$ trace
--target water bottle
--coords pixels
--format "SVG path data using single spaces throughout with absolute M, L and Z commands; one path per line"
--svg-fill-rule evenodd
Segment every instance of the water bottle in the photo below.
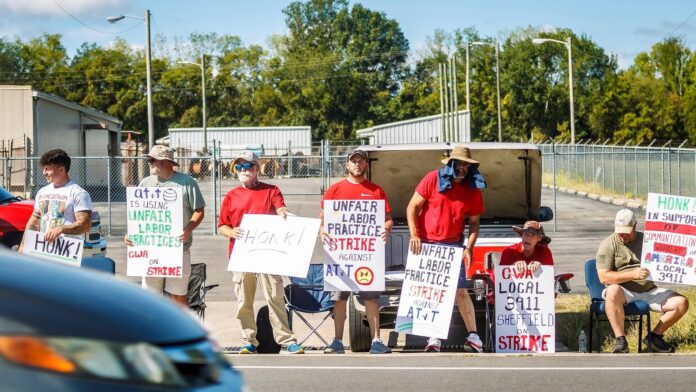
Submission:
M 581 353 L 586 353 L 587 351 L 587 337 L 583 329 L 580 333 L 578 339 L 578 351 Z

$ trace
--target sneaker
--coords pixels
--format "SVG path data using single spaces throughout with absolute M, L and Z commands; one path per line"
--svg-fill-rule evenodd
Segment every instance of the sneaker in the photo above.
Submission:
M 392 352 L 390 348 L 385 345 L 381 340 L 373 340 L 371 346 L 369 353 L 372 354 L 385 354 L 390 353 Z
M 441 350 L 441 343 L 440 339 L 436 338 L 429 338 L 427 345 L 425 347 L 425 352 L 440 352 Z
M 466 339 L 464 343 L 464 351 L 474 353 L 481 353 L 483 350 L 483 344 L 479 336 L 475 333 L 471 333 Z
M 240 354 L 255 354 L 257 353 L 257 349 L 256 348 L 253 344 L 249 343 L 248 343 L 243 346 L 242 347 L 239 353 Z
M 345 349 L 343 343 L 340 339 L 334 339 L 332 343 L 330 345 L 325 348 L 324 353 L 327 354 L 345 354 Z
M 613 348 L 612 353 L 628 353 L 629 351 L 629 347 L 625 336 L 620 336 L 615 339 L 615 343 Z
M 651 332 L 643 339 L 643 343 L 649 347 L 651 352 L 660 353 L 670 353 L 674 352 L 674 348 L 664 341 L 662 335 L 655 334 Z
M 281 354 L 304 354 L 304 348 L 296 343 L 292 343 L 288 345 L 285 345 L 282 347 Z

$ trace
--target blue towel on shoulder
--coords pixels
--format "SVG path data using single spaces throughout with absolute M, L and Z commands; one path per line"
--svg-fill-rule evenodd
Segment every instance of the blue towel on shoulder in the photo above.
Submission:
M 451 160 L 447 165 L 441 167 L 438 171 L 438 192 L 443 193 L 452 188 L 452 182 L 456 175 L 454 167 L 455 160 Z M 469 184 L 472 189 L 487 189 L 487 184 L 483 176 L 475 165 L 471 165 L 469 168 L 469 173 L 467 176 L 470 182 Z
M 470 174 L 469 179 L 470 177 L 470 186 L 474 189 L 487 189 L 487 184 L 482 174 L 481 174 L 476 166 L 472 165 L 469 170 Z

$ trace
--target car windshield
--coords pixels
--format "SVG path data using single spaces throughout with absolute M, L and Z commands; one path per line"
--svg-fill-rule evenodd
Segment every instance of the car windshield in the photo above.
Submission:
M 12 194 L 5 189 L 0 187 L 0 203 L 5 203 L 9 201 L 16 200 L 20 200 L 20 198 Z

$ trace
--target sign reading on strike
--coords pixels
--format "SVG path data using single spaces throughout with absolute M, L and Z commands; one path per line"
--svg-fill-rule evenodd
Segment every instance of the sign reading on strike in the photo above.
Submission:
M 329 237 L 323 243 L 325 253 L 324 264 L 324 289 L 332 291 L 385 291 L 385 264 L 384 259 L 385 245 L 381 238 L 381 234 L 384 230 L 385 216 L 385 205 L 384 200 L 324 200 L 324 231 Z
M 495 344 L 496 352 L 505 353 L 527 353 L 531 352 L 548 353 L 555 353 L 555 338 L 554 267 L 543 265 L 533 273 L 530 271 L 518 272 L 514 266 L 502 266 L 498 265 L 495 269 L 495 289 L 496 339 Z
M 651 273 L 648 279 L 658 282 L 681 284 L 696 285 L 696 198 L 663 194 L 649 193 L 648 198 L 641 261 L 641 266 L 648 269 Z
M 26 230 L 24 234 L 24 246 L 23 253 L 29 255 L 70 265 L 80 267 L 84 249 L 83 246 L 84 241 L 82 237 L 74 237 L 66 235 L 60 235 L 54 242 L 49 242 L 45 240 L 45 233 L 30 230 Z
M 127 187 L 127 220 L 128 238 L 133 242 L 133 246 L 127 248 L 127 276 L 181 277 L 183 265 L 183 243 L 178 239 L 183 230 L 183 208 L 182 191 L 180 187 Z
M 239 226 L 245 231 L 242 237 L 236 240 L 229 260 L 228 271 L 264 273 L 285 276 L 306 277 L 314 248 L 318 235 L 320 220 L 315 218 L 308 218 L 289 216 L 285 219 L 277 215 L 245 214 Z
M 458 279 L 462 261 L 463 248 L 443 245 L 428 244 L 423 243 L 420 255 L 415 255 L 409 250 L 395 328 L 398 332 L 430 337 L 447 339 L 456 294 Z

